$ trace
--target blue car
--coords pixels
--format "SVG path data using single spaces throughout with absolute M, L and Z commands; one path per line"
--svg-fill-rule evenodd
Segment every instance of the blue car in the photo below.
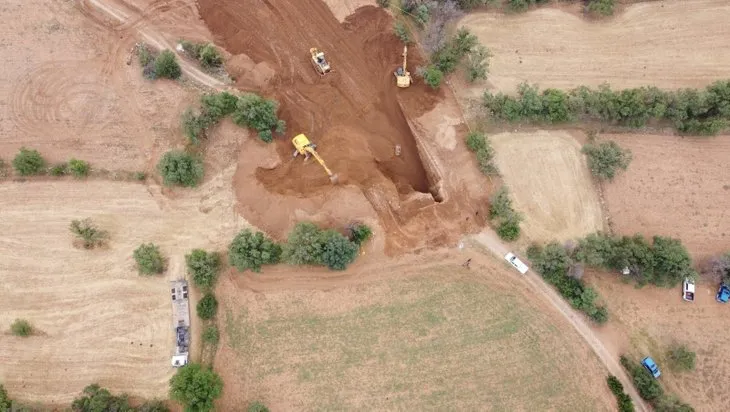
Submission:
M 716 296 L 716 300 L 721 303 L 727 303 L 730 299 L 730 288 L 724 284 L 721 284 Z
M 654 378 L 658 378 L 661 374 L 661 373 L 657 365 L 651 357 L 646 357 L 641 362 L 644 367 L 651 373 Z

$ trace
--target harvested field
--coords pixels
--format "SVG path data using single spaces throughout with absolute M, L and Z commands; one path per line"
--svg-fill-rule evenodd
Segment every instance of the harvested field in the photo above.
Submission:
M 592 21 L 556 8 L 541 8 L 522 14 L 472 13 L 460 22 L 473 31 L 494 54 L 491 66 L 489 81 L 494 88 L 507 93 L 514 93 L 517 85 L 522 82 L 539 83 L 541 87 L 570 88 L 582 85 L 597 86 L 605 82 L 621 88 L 651 85 L 663 88 L 702 87 L 716 80 L 727 78 L 730 74 L 727 69 L 730 55 L 730 27 L 725 23 L 730 13 L 730 3 L 724 0 L 666 0 L 628 5 L 616 17 L 599 21 Z
M 680 238 L 697 261 L 717 253 L 730 250 L 730 175 L 727 170 L 727 163 L 730 158 L 730 139 L 726 136 L 711 138 L 686 138 L 670 136 L 631 134 L 602 135 L 602 138 L 614 140 L 620 145 L 631 150 L 634 158 L 627 171 L 618 175 L 614 182 L 605 185 L 604 193 L 612 222 L 617 233 L 629 235 L 642 232 L 645 236 L 661 235 Z
M 114 391 L 145 397 L 166 397 L 169 377 L 174 373 L 169 364 L 174 345 L 168 281 L 184 275 L 184 254 L 197 247 L 222 249 L 238 230 L 247 224 L 233 212 L 234 198 L 226 183 L 230 181 L 233 169 L 214 178 L 194 194 L 179 194 L 173 203 L 161 194 L 159 187 L 139 184 L 96 181 L 6 183 L 0 186 L 0 205 L 2 209 L 0 251 L 4 258 L 0 266 L 0 280 L 6 292 L 0 302 L 0 347 L 0 380 L 14 398 L 51 404 L 68 403 L 88 384 L 96 382 Z M 111 239 L 107 248 L 89 251 L 74 248 L 68 227 L 72 219 L 88 218 L 110 233 Z M 142 243 L 155 242 L 170 260 L 165 276 L 146 278 L 137 275 L 132 256 L 133 250 Z M 42 332 L 39 336 L 20 338 L 6 334 L 10 323 L 17 318 L 26 318 Z M 197 350 L 197 332 L 194 325 L 193 351 Z
M 638 359 L 651 354 L 662 369 L 661 381 L 666 389 L 678 395 L 698 411 L 720 411 L 730 409 L 730 401 L 727 396 L 727 383 L 730 378 L 730 361 L 727 357 L 727 331 L 730 326 L 730 319 L 727 315 L 727 306 L 715 302 L 717 286 L 714 282 L 701 280 L 697 285 L 695 303 L 682 301 L 680 287 L 668 290 L 649 286 L 637 289 L 623 283 L 613 274 L 589 274 L 588 279 L 605 299 L 612 317 L 607 328 L 622 332 L 611 336 L 618 353 L 628 353 Z M 687 345 L 689 349 L 696 352 L 696 370 L 689 372 L 675 372 L 670 367 L 665 351 L 674 343 Z M 617 337 L 621 335 L 626 337 L 622 340 Z
M 523 226 L 526 241 L 542 241 L 575 239 L 603 228 L 601 207 L 579 143 L 565 131 L 537 131 L 535 132 L 505 133 L 489 136 L 496 153 L 495 161 L 511 194 L 516 209 L 525 216 Z
M 591 351 L 576 342 L 576 333 L 537 302 L 532 302 L 518 284 L 518 276 L 489 258 L 475 256 L 471 272 L 459 267 L 464 255 L 428 252 L 423 256 L 400 257 L 398 263 L 382 260 L 358 268 L 357 272 L 345 277 L 299 270 L 297 274 L 267 271 L 266 276 L 231 276 L 217 288 L 223 297 L 222 343 L 215 363 L 228 385 L 217 408 L 227 411 L 258 398 L 273 410 L 476 410 L 611 410 L 612 398 L 605 385 L 604 373 Z

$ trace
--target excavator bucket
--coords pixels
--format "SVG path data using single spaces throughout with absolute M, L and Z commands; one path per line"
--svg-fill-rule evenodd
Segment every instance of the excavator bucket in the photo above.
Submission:
M 330 178 L 331 183 L 336 185 L 337 184 L 339 183 L 339 178 L 338 174 L 334 173 L 336 174 L 331 175 Z

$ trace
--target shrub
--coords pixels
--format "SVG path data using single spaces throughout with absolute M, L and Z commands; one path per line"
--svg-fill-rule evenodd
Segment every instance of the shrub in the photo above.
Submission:
M 84 249 L 92 249 L 96 247 L 104 245 L 108 239 L 109 233 L 106 231 L 99 229 L 89 218 L 82 220 L 73 220 L 70 225 L 70 231 L 82 242 Z
M 197 145 L 200 143 L 200 139 L 204 136 L 205 130 L 209 125 L 204 116 L 195 113 L 190 109 L 186 109 L 183 113 L 181 117 L 182 128 L 184 133 L 192 144 Z
M 22 176 L 41 174 L 44 170 L 46 162 L 37 150 L 33 150 L 22 147 L 14 159 L 12 163 L 15 170 Z
M 146 401 L 136 409 L 136 412 L 170 412 L 169 408 L 165 405 L 164 401 L 155 400 L 151 401 Z
M 192 279 L 196 286 L 203 288 L 212 288 L 216 283 L 220 268 L 220 257 L 218 253 L 214 252 L 209 253 L 201 249 L 194 249 L 185 257 L 188 270 L 192 277 Z
M 290 233 L 286 244 L 284 248 L 284 260 L 288 263 L 295 265 L 314 265 L 318 264 L 322 261 L 323 247 L 321 240 L 321 231 L 317 226 L 310 222 L 299 222 Z
M 141 44 L 138 48 L 138 58 L 141 66 L 146 66 L 149 64 L 154 62 L 154 58 L 147 45 L 143 44 Z
M 597 14 L 605 16 L 609 16 L 613 14 L 614 10 L 614 0 L 590 0 L 587 6 L 587 11 L 590 13 Z
M 63 176 L 68 172 L 68 164 L 64 162 L 62 163 L 58 163 L 52 166 L 49 170 L 49 174 L 56 177 Z
M 123 411 L 133 411 L 129 404 L 126 396 L 114 396 L 106 389 L 101 387 L 97 384 L 91 384 L 84 388 L 82 396 L 73 400 L 71 407 L 72 411 L 77 412 Z
M 618 379 L 618 378 L 613 375 L 609 375 L 607 378 L 607 383 L 611 391 L 614 395 L 618 395 L 625 392 L 622 384 Z
M 466 138 L 466 144 L 468 149 L 473 152 L 477 152 L 487 147 L 488 145 L 486 137 L 483 133 L 479 132 L 470 132 Z
M 380 7 L 387 8 L 390 6 L 390 0 L 377 0 L 376 2 Z
M 466 145 L 472 151 L 476 153 L 476 156 L 478 167 L 484 175 L 489 176 L 498 174 L 498 171 L 493 162 L 494 151 L 489 141 L 483 133 L 477 132 L 471 132 L 467 137 Z
M 220 335 L 217 326 L 213 325 L 209 325 L 204 331 L 202 337 L 203 341 L 210 344 L 215 345 L 219 342 Z
M 260 138 L 267 143 L 273 140 L 271 130 L 274 129 L 280 134 L 285 132 L 285 122 L 277 118 L 278 105 L 277 101 L 265 99 L 253 93 L 245 93 L 238 99 L 235 110 L 232 115 L 232 119 L 237 125 L 248 127 L 257 131 Z
M 68 162 L 68 168 L 73 176 L 77 178 L 82 178 L 88 176 L 91 168 L 88 162 L 82 160 L 72 159 Z
M 198 364 L 190 363 L 178 369 L 176 374 L 170 379 L 170 398 L 183 404 L 186 411 L 208 412 L 214 409 L 213 401 L 221 395 L 223 383 L 220 377 L 213 371 Z
M 348 228 L 349 232 L 349 240 L 354 243 L 360 246 L 368 240 L 372 236 L 372 232 L 371 228 L 364 224 L 360 223 L 357 223 L 352 225 Z
M 198 315 L 201 319 L 205 320 L 212 319 L 217 314 L 218 304 L 217 300 L 212 293 L 206 293 L 197 304 L 196 309 Z
M 25 337 L 32 335 L 34 331 L 34 329 L 31 324 L 27 320 L 23 319 L 16 319 L 11 325 L 11 333 L 16 336 Z
M 198 58 L 200 62 L 203 66 L 208 68 L 215 67 L 219 67 L 222 63 L 222 58 L 219 53 L 217 48 L 211 43 L 206 43 L 200 50 L 198 54 Z
M 144 172 L 139 172 L 139 171 L 134 173 L 134 178 L 139 181 L 143 181 L 146 180 L 147 176 L 148 175 Z
M 597 144 L 589 143 L 583 146 L 582 151 L 587 155 L 589 168 L 595 177 L 602 180 L 612 180 L 619 169 L 626 170 L 632 159 L 632 155 L 630 150 L 621 148 L 618 144 L 613 141 L 608 141 Z
M 332 270 L 343 270 L 356 259 L 359 249 L 357 244 L 352 242 L 338 232 L 332 230 L 328 230 L 321 233 L 322 252 L 321 259 L 321 263 Z
M 509 192 L 506 186 L 501 186 L 493 196 L 492 195 L 489 212 L 490 218 L 501 217 L 507 216 L 513 213 L 512 201 L 509 197 Z
M 518 239 L 520 234 L 520 226 L 521 219 L 519 215 L 514 213 L 501 220 L 497 227 L 497 233 L 500 238 L 507 241 L 514 241 Z
M 8 394 L 4 387 L 0 383 L 0 412 L 8 412 L 12 410 L 12 402 L 8 395 Z
M 400 21 L 396 21 L 394 24 L 394 32 L 401 41 L 405 43 L 411 43 L 411 36 L 410 32 L 408 28 L 404 23 Z
M 138 270 L 141 275 L 148 275 L 159 274 L 164 271 L 164 259 L 157 245 L 151 243 L 141 245 L 133 252 L 133 256 L 137 264 Z
M 246 410 L 248 412 L 269 412 L 269 409 L 262 403 L 258 401 L 257 401 L 250 403 Z M 377 0 L 380 1 L 384 1 L 382 0 Z M 385 0 L 388 1 L 390 0 Z
M 493 56 L 490 51 L 485 47 L 481 45 L 478 45 L 472 49 L 467 56 L 467 68 L 466 73 L 468 82 L 474 82 L 477 80 L 486 80 L 489 68 L 489 58 Z
M 642 398 L 651 402 L 664 396 L 664 391 L 657 381 L 644 367 L 624 356 L 621 356 L 620 361 L 622 365 L 628 371 L 639 394 Z
M 164 50 L 155 58 L 155 73 L 157 77 L 172 79 L 177 79 L 181 76 L 182 72 L 181 68 L 177 61 L 175 54 L 170 50 Z
M 250 269 L 255 272 L 260 272 L 262 265 L 269 264 L 274 264 L 279 263 L 283 248 L 268 238 L 261 232 L 254 233 L 247 228 L 238 234 L 233 240 L 229 247 L 229 263 L 240 271 L 244 271 Z
M 423 78 L 427 85 L 434 89 L 438 89 L 440 87 L 443 77 L 443 72 L 434 65 L 429 65 L 425 70 L 423 74 Z
M 633 402 L 630 397 L 624 392 L 624 388 L 620 381 L 614 375 L 609 375 L 607 378 L 607 383 L 612 393 L 616 396 L 618 408 L 619 412 L 634 412 Z
M 670 361 L 670 367 L 675 370 L 680 371 L 689 371 L 695 369 L 696 353 L 688 349 L 686 345 L 674 345 L 667 351 L 667 357 Z
M 186 187 L 192 187 L 197 186 L 204 176 L 204 170 L 202 161 L 198 157 L 182 151 L 171 150 L 164 154 L 157 166 L 158 171 L 163 178 L 164 184 L 169 186 L 174 185 L 178 185 Z

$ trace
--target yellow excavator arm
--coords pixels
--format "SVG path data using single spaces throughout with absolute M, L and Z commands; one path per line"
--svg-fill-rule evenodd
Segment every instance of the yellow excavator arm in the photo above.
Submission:
M 328 175 L 328 176 L 332 177 L 334 174 L 327 166 L 325 162 L 314 149 L 310 146 L 311 147 L 306 147 L 305 150 L 312 155 L 325 170 Z
M 293 156 L 300 154 L 304 155 L 308 157 L 310 155 L 314 157 L 322 167 L 323 167 L 333 183 L 338 183 L 338 176 L 329 169 L 323 159 L 319 155 L 316 151 L 316 146 L 312 143 L 309 140 L 304 134 L 299 134 L 292 139 L 292 142 L 296 149 Z

